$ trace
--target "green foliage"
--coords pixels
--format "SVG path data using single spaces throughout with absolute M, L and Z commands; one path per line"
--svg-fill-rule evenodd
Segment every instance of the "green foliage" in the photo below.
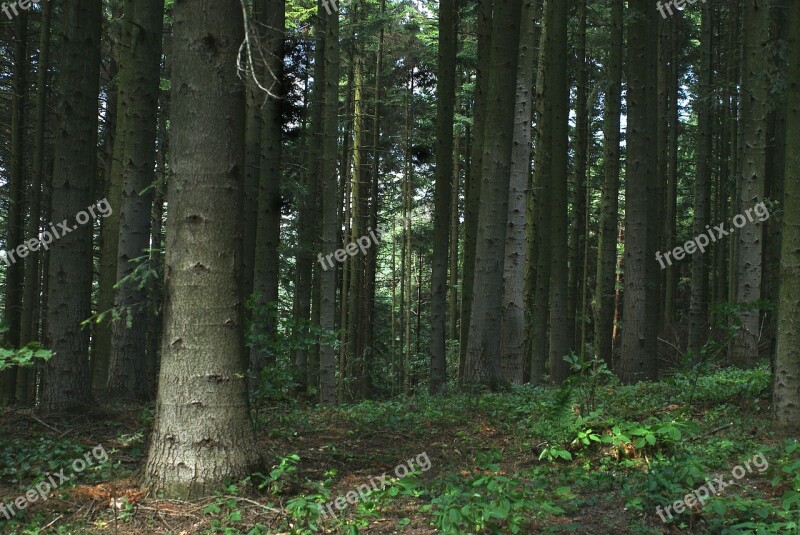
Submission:
M 533 486 L 519 478 L 503 475 L 497 462 L 500 453 L 494 451 L 489 455 L 477 460 L 482 469 L 477 470 L 464 479 L 451 479 L 445 482 L 443 487 L 422 510 L 433 514 L 433 524 L 439 533 L 446 535 L 456 535 L 476 533 L 490 533 L 494 534 L 507 533 L 524 533 L 525 527 L 533 513 L 559 514 L 564 511 L 537 495 Z M 570 490 L 566 488 L 555 489 L 555 495 L 563 495 Z

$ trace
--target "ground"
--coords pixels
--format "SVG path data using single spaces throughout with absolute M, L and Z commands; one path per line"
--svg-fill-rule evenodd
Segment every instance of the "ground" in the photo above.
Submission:
M 30 489 L 51 487 L 44 502 L 39 496 L 8 522 L 0 508 L 0 528 L 4 534 L 66 533 L 70 534 L 321 533 L 409 534 L 514 533 L 636 534 L 655 533 L 797 533 L 800 520 L 800 444 L 771 430 L 768 370 L 713 370 L 671 377 L 660 382 L 621 387 L 599 368 L 591 368 L 563 388 L 525 387 L 494 394 L 408 397 L 400 401 L 368 402 L 331 408 L 285 404 L 258 407 L 254 413 L 265 469 L 243 482 L 233 482 L 216 496 L 190 502 L 159 499 L 138 486 L 152 420 L 152 407 L 103 408 L 74 417 L 44 418 L 27 411 L 5 410 L 0 427 L 0 498 L 7 505 Z M 682 514 L 675 512 L 675 503 L 696 490 L 695 499 Z M 735 482 L 721 490 L 715 487 L 715 475 Z M 320 522 L 318 504 L 330 503 L 329 514 Z M 409 465 L 417 471 L 399 480 Z M 52 476 L 63 469 L 68 481 Z M 663 509 L 671 504 L 670 519 Z

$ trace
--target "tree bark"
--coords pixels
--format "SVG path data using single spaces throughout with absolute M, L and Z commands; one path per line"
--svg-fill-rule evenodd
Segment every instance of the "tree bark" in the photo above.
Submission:
M 443 391 L 447 383 L 446 356 L 446 340 L 447 280 L 451 214 L 453 167 L 455 84 L 456 41 L 455 10 L 455 0 L 441 0 L 439 7 L 438 60 L 437 81 L 437 113 L 436 172 L 434 198 L 434 227 L 433 260 L 431 284 L 431 368 L 429 390 L 430 394 L 437 394 Z
M 101 5 L 94 0 L 74 0 L 62 13 L 58 50 L 62 58 L 55 82 L 60 94 L 58 105 L 60 122 L 56 130 L 52 195 L 53 200 L 50 220 L 75 222 L 77 214 L 91 205 L 97 164 L 97 138 L 101 24 Z M 82 224 L 52 242 L 49 252 L 49 269 L 47 327 L 46 343 L 55 354 L 45 365 L 42 389 L 42 409 L 46 411 L 83 409 L 92 402 L 91 381 L 88 356 L 89 334 L 80 323 L 91 315 L 91 259 L 93 229 L 91 224 Z
M 790 10 L 790 43 L 788 47 L 787 115 L 786 138 L 785 189 L 784 193 L 785 205 L 782 242 L 780 303 L 777 339 L 777 355 L 774 373 L 773 392 L 774 415 L 776 426 L 795 436 L 800 429 L 800 324 L 800 237 L 800 141 L 800 124 L 797 120 L 800 115 L 800 31 L 800 3 L 792 2 Z
M 109 396 L 143 401 L 149 399 L 146 365 L 148 296 L 147 288 L 134 273 L 142 259 L 149 256 L 152 205 L 153 197 L 151 186 L 155 179 L 155 166 L 159 87 L 160 81 L 164 0 L 134 0 L 134 13 L 131 19 L 130 45 L 132 53 L 129 64 L 130 95 L 126 108 L 126 141 L 122 164 L 123 174 L 123 187 L 119 226 L 117 273 L 118 286 L 114 307 L 121 310 L 121 318 L 112 324 L 112 349 L 109 367 L 107 392 Z
M 189 499 L 210 493 L 226 481 L 246 477 L 256 467 L 259 457 L 249 412 L 243 350 L 243 305 L 241 301 L 241 194 L 244 178 L 244 137 L 245 95 L 236 71 L 236 53 L 244 37 L 241 7 L 237 1 L 215 2 L 213 11 L 202 3 L 178 2 L 174 8 L 174 64 L 173 68 L 171 170 L 168 195 L 171 222 L 168 228 L 165 262 L 165 330 L 154 428 L 145 473 L 145 484 L 152 493 L 171 498 Z

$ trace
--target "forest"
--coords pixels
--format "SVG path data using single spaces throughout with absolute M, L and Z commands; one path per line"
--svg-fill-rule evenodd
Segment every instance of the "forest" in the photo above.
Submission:
M 4 534 L 521 534 L 799 534 L 800 528 L 800 0 L 4 0 L 0 6 L 0 531 Z

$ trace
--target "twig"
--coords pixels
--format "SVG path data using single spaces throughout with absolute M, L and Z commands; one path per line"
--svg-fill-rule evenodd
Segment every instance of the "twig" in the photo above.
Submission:
M 708 436 L 733 426 L 735 424 L 732 422 L 729 423 L 709 431 L 705 433 L 694 438 L 694 440 L 696 440 L 707 437 Z

